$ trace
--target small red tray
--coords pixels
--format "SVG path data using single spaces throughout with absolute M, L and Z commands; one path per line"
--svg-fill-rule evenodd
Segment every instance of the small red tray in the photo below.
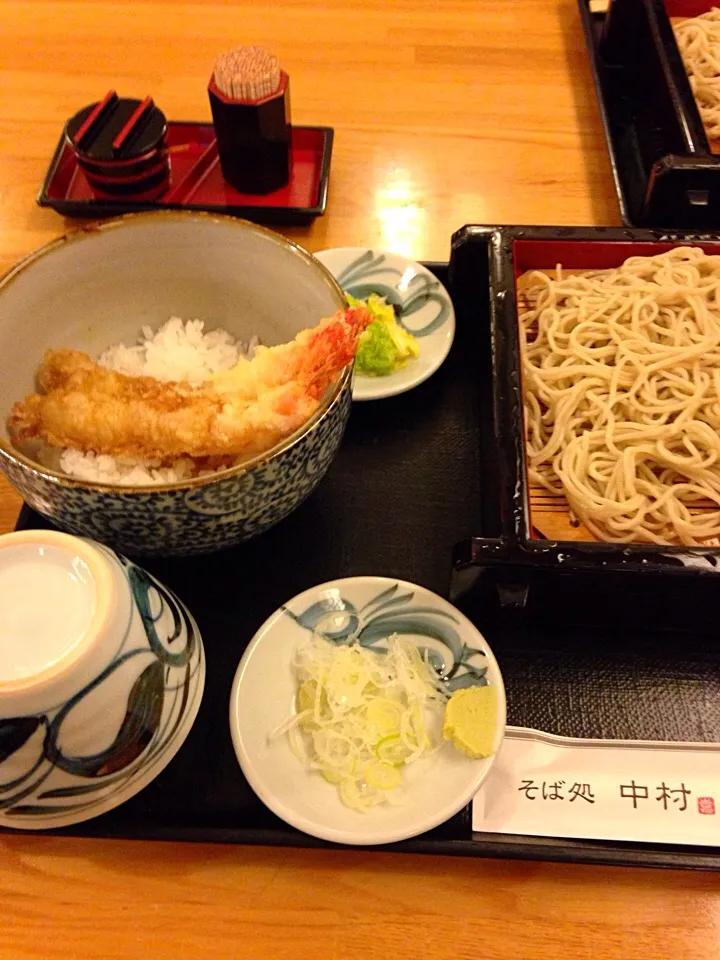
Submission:
M 291 145 L 293 162 L 291 180 L 286 187 L 263 196 L 242 194 L 226 182 L 221 173 L 214 128 L 211 123 L 169 121 L 168 126 L 168 144 L 170 160 L 170 183 L 166 193 L 154 200 L 96 198 L 63 132 L 37 199 L 38 205 L 50 207 L 67 217 L 102 217 L 143 210 L 170 209 L 202 210 L 239 216 L 258 223 L 292 225 L 307 224 L 325 212 L 334 132 L 330 127 L 293 127 Z

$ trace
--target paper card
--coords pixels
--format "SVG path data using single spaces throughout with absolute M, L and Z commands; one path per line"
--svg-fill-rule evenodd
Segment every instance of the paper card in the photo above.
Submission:
M 473 801 L 472 821 L 474 831 L 506 834 L 720 846 L 720 744 L 569 739 L 523 728 L 508 727 L 505 740 L 487 781 Z

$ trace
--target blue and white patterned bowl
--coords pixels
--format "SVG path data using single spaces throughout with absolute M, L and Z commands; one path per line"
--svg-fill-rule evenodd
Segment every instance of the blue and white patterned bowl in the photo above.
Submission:
M 398 254 L 361 247 L 330 248 L 314 255 L 329 270 L 343 290 L 362 300 L 374 293 L 384 297 L 395 309 L 397 322 L 419 340 L 419 356 L 407 363 L 405 367 L 387 376 L 375 377 L 356 375 L 353 387 L 353 400 L 382 399 L 403 393 L 427 380 L 444 362 L 452 346 L 455 330 L 454 308 L 448 292 L 435 276 L 423 265 Z
M 319 585 L 295 597 L 277 611 L 261 626 L 244 653 L 234 679 L 230 707 L 230 727 L 236 754 L 245 777 L 262 801 L 277 815 L 296 828 L 321 839 L 350 844 L 386 844 L 423 833 L 450 818 L 470 802 L 491 769 L 505 730 L 505 693 L 499 667 L 487 643 L 472 623 L 447 601 L 421 586 L 385 577 L 359 576 Z M 270 742 L 268 736 L 294 711 L 296 686 L 291 664 L 298 641 L 309 632 L 318 633 L 334 643 L 345 644 L 351 636 L 365 647 L 381 651 L 388 637 L 395 633 L 413 641 L 429 658 L 450 692 L 465 687 L 490 684 L 498 690 L 498 719 L 492 756 L 473 761 L 448 744 L 406 770 L 405 800 L 400 806 L 382 805 L 365 814 L 342 805 L 335 787 L 302 765 L 284 737 Z
M 336 455 L 351 408 L 352 370 L 347 367 L 326 394 L 317 412 L 299 431 L 267 453 L 210 477 L 155 487 L 112 486 L 76 480 L 41 467 L 11 445 L 4 424 L 13 403 L 33 391 L 36 370 L 46 348 L 74 347 L 95 356 L 115 342 L 134 342 L 143 324 L 159 327 L 172 316 L 205 320 L 209 329 L 221 326 L 246 343 L 256 334 L 267 345 L 291 340 L 301 329 L 313 326 L 345 304 L 342 292 L 329 273 L 299 246 L 267 230 L 234 218 L 178 211 L 132 215 L 82 229 L 51 243 L 25 259 L 0 281 L 0 356 L 4 365 L 0 386 L 0 467 L 28 504 L 67 532 L 93 538 L 129 554 L 192 554 L 221 549 L 260 534 L 292 512 L 315 489 Z
M 47 829 L 81 822 L 116 807 L 149 784 L 174 757 L 190 731 L 201 702 L 206 672 L 202 641 L 192 616 L 178 599 L 145 571 L 99 544 L 51 531 L 27 531 L 0 536 L 0 592 L 3 598 L 3 624 L 0 633 L 0 825 L 17 829 Z

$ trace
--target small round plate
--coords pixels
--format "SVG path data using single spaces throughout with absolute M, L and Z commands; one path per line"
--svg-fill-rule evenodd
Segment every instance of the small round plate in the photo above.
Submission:
M 506 712 L 504 688 L 498 665 L 484 638 L 467 618 L 446 601 L 422 587 L 394 579 L 368 576 L 334 581 L 309 589 L 280 608 L 261 626 L 244 653 L 234 679 L 230 705 L 230 728 L 236 755 L 248 783 L 271 811 L 299 830 L 319 838 L 345 844 L 386 844 L 421 834 L 448 820 L 470 802 L 491 768 L 503 739 Z M 405 796 L 401 805 L 383 804 L 365 813 L 347 807 L 341 802 L 337 788 L 303 765 L 291 749 L 286 735 L 271 740 L 269 736 L 294 710 L 296 684 L 291 664 L 298 641 L 309 632 L 320 633 L 333 642 L 342 642 L 366 630 L 367 646 L 381 650 L 384 639 L 393 634 L 403 635 L 429 651 L 429 657 L 441 676 L 449 676 L 448 691 L 463 687 L 490 684 L 498 689 L 498 720 L 492 756 L 472 761 L 449 743 L 405 769 Z
M 448 355 L 455 334 L 455 317 L 451 299 L 447 291 L 428 269 L 416 262 L 399 255 L 361 247 L 330 248 L 313 254 L 328 270 L 344 290 L 363 300 L 373 292 L 383 296 L 395 307 L 397 322 L 418 339 L 421 354 L 395 373 L 380 377 L 354 375 L 353 400 L 382 399 L 402 393 L 422 383 L 438 369 Z

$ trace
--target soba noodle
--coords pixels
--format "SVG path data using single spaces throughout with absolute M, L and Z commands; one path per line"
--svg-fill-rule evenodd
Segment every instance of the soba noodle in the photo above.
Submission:
M 527 276 L 527 309 L 520 313 L 521 349 L 529 474 L 532 481 L 566 497 L 572 513 L 599 539 L 614 542 L 701 545 L 720 536 L 720 256 L 708 256 L 700 248 L 684 247 L 651 257 L 631 257 L 619 268 L 564 277 L 559 266 L 554 279 L 538 270 Z
M 674 26 L 675 36 L 708 138 L 720 139 L 720 9 L 712 8 L 708 13 L 685 21 Z

